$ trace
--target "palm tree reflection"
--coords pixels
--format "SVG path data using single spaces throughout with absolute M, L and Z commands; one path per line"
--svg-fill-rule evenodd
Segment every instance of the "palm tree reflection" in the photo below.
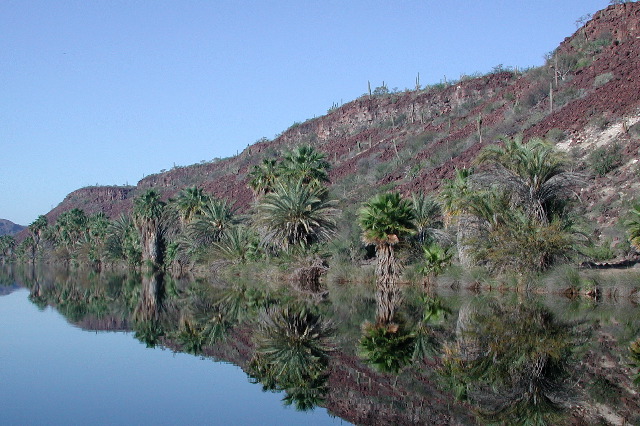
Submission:
M 567 389 L 565 381 L 568 361 L 573 343 L 571 327 L 556 320 L 548 309 L 528 301 L 513 307 L 493 300 L 482 306 L 467 306 L 460 310 L 455 340 L 444 345 L 441 373 L 458 398 L 468 400 L 475 406 L 478 417 L 485 422 L 505 422 L 509 424 L 554 424 L 562 414 L 559 401 Z
M 160 321 L 160 316 L 163 309 L 164 289 L 164 282 L 162 274 L 157 273 L 151 274 L 144 274 L 142 278 L 142 285 L 140 290 L 138 302 L 133 313 L 132 317 L 136 338 L 144 343 L 149 347 L 155 347 L 159 342 L 160 338 L 164 335 L 164 331 Z
M 333 340 L 334 328 L 332 324 L 307 308 L 286 306 L 286 307 L 266 309 L 260 316 L 258 328 L 254 336 L 256 347 L 255 354 L 250 364 L 250 375 L 255 381 L 263 384 L 264 390 L 285 391 L 286 395 L 283 401 L 288 405 L 293 404 L 299 410 L 310 410 L 322 402 L 328 389 L 326 384 L 329 355 L 334 346 Z

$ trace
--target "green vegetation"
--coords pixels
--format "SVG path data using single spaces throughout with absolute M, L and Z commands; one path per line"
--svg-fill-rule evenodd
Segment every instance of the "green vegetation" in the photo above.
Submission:
M 503 424 L 554 424 L 562 421 L 562 407 L 557 404 L 566 390 L 567 365 L 579 344 L 573 332 L 575 324 L 562 321 L 521 293 L 516 304 L 490 299 L 459 308 L 432 293 L 439 287 L 530 291 L 532 283 L 573 298 L 569 309 L 597 309 L 606 282 L 576 267 L 583 261 L 604 262 L 633 250 L 608 235 L 586 238 L 590 225 L 576 198 L 587 178 L 579 166 L 602 177 L 625 164 L 622 142 L 592 150 L 584 167 L 553 147 L 572 135 L 554 127 L 541 139 L 524 140 L 519 134 L 542 122 L 551 112 L 617 78 L 611 73 L 600 74 L 581 89 L 568 85 L 576 71 L 590 65 L 613 39 L 609 33 L 596 38 L 574 37 L 572 53 L 552 52 L 543 67 L 526 70 L 529 86 L 519 94 L 509 86 L 492 88 L 498 96 L 488 100 L 481 94 L 465 95 L 450 105 L 450 114 L 440 114 L 413 101 L 429 92 L 449 99 L 452 81 L 442 83 L 402 94 L 383 85 L 368 92 L 369 103 L 382 102 L 394 109 L 374 114 L 356 129 L 344 125 L 322 130 L 345 138 L 332 158 L 310 144 L 323 148 L 327 136 L 305 124 L 293 123 L 281 145 L 266 147 L 259 162 L 245 154 L 237 163 L 226 163 L 206 177 L 209 183 L 232 173 L 254 193 L 252 206 L 237 206 L 198 187 L 194 176 L 177 176 L 170 191 L 182 188 L 171 200 L 160 186 L 136 193 L 130 213 L 114 218 L 73 209 L 54 217 L 41 216 L 28 227 L 28 235 L 18 245 L 13 237 L 0 236 L 0 264 L 15 260 L 87 267 L 92 271 L 125 268 L 148 271 L 121 287 L 96 290 L 70 284 L 58 290 L 34 283 L 30 300 L 42 307 L 53 303 L 71 319 L 103 315 L 109 305 L 129 314 L 136 337 L 151 347 L 169 341 L 181 350 L 202 356 L 240 325 L 251 329 L 249 374 L 267 390 L 285 392 L 284 401 L 301 410 L 312 409 L 326 398 L 330 354 L 336 348 L 336 327 L 347 333 L 340 343 L 385 376 L 394 375 L 396 382 L 413 366 L 438 356 L 441 379 L 456 396 L 470 404 L 481 422 Z M 436 184 L 438 192 L 410 192 L 411 185 L 443 174 L 445 163 L 474 144 L 489 142 L 469 165 Z M 613 404 L 623 389 L 603 374 L 591 385 L 582 388 L 600 403 Z M 637 325 L 630 319 L 625 345 L 636 384 L 640 375 L 640 346 Z M 640 252 L 640 205 L 635 205 L 625 225 L 631 247 Z M 515 81 L 519 71 L 499 66 L 481 78 Z M 202 277 L 212 281 L 185 284 L 159 272 Z M 594 110 L 592 124 L 603 129 L 615 118 Z M 610 278 L 608 298 L 617 298 L 619 278 Z M 637 124 L 626 131 L 629 138 L 638 137 Z M 345 159 L 353 170 L 344 178 Z M 343 167 L 330 176 L 332 165 Z
M 589 161 L 594 172 L 599 176 L 603 176 L 619 167 L 622 163 L 622 148 L 618 143 L 608 146 L 603 146 L 595 149 L 589 156 Z
M 376 296 L 378 304 L 377 324 L 388 324 L 393 320 L 395 308 L 400 298 L 397 282 L 401 271 L 401 264 L 395 255 L 395 246 L 401 242 L 405 237 L 412 234 L 415 229 L 415 214 L 411 205 L 408 201 L 401 198 L 399 193 L 384 193 L 375 196 L 363 206 L 359 212 L 359 223 L 362 230 L 362 239 L 367 244 L 374 244 L 377 262 L 376 271 L 376 283 L 377 289 Z
M 391 324 L 402 297 L 399 283 L 408 280 L 415 284 L 435 285 L 451 264 L 460 264 L 464 268 L 482 268 L 495 278 L 519 287 L 531 277 L 557 264 L 582 260 L 603 261 L 616 256 L 611 243 L 598 245 L 586 238 L 576 225 L 579 218 L 573 210 L 575 190 L 584 178 L 573 170 L 569 160 L 544 140 L 534 139 L 526 143 L 518 136 L 484 147 L 475 160 L 474 168 L 458 169 L 451 180 L 443 181 L 439 193 L 415 193 L 406 198 L 397 192 L 371 192 L 371 197 L 359 210 L 347 199 L 337 200 L 328 187 L 329 164 L 324 154 L 307 144 L 285 152 L 279 160 L 265 160 L 248 174 L 248 185 L 255 193 L 255 203 L 249 214 L 238 215 L 230 201 L 218 198 L 195 186 L 185 188 L 173 199 L 164 199 L 158 190 L 150 189 L 134 198 L 132 213 L 111 220 L 103 214 L 88 216 L 79 208 L 64 212 L 50 225 L 44 215 L 29 226 L 29 237 L 16 246 L 15 240 L 3 238 L 0 252 L 3 260 L 18 258 L 29 261 L 54 261 L 69 265 L 86 265 L 96 270 L 119 266 L 200 273 L 214 269 L 224 274 L 264 274 L 292 281 L 295 288 L 316 292 L 324 291 L 319 279 L 328 270 L 332 279 L 366 280 L 370 273 L 362 265 L 375 257 L 377 324 Z M 633 220 L 627 223 L 632 245 L 638 237 Z

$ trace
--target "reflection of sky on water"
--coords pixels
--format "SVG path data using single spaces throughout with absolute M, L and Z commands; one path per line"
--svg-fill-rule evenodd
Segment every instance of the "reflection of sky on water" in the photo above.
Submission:
M 29 291 L 21 290 L 0 298 L 0 401 L 0 424 L 55 424 L 166 425 L 170 424 L 279 425 L 292 424 L 319 425 L 344 423 L 338 418 L 332 418 L 321 407 L 310 413 L 296 412 L 294 408 L 283 406 L 280 400 L 285 394 L 262 393 L 261 386 L 249 383 L 246 374 L 236 366 L 160 349 L 148 349 L 129 333 L 89 332 L 70 326 L 62 316 L 49 307 L 43 313 L 27 299 Z

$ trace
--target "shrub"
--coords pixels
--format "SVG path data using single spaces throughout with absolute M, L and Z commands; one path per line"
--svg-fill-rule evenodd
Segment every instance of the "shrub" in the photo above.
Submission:
M 565 132 L 561 129 L 557 128 L 552 128 L 547 132 L 546 137 L 547 140 L 551 141 L 556 143 L 562 141 L 566 136 Z
M 593 87 L 598 87 L 602 86 L 612 80 L 614 76 L 613 73 L 609 72 L 608 73 L 604 73 L 599 75 L 595 77 L 593 85 L 595 86 Z
M 622 147 L 617 143 L 614 144 L 600 147 L 591 153 L 589 157 L 589 161 L 594 172 L 599 176 L 603 176 L 622 165 Z

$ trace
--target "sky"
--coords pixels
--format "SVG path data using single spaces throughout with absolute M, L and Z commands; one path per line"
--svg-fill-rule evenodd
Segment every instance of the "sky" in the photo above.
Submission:
M 90 185 L 134 185 L 143 177 L 167 169 L 232 156 L 263 137 L 271 139 L 295 123 L 326 114 L 331 105 L 349 102 L 384 82 L 389 89 L 414 88 L 418 72 L 422 86 L 473 74 L 490 72 L 497 65 L 522 68 L 543 65 L 544 55 L 577 30 L 576 20 L 608 6 L 608 0 L 471 1 L 391 0 L 258 1 L 121 0 L 0 0 L 0 218 L 26 226 L 59 204 L 69 192 Z

